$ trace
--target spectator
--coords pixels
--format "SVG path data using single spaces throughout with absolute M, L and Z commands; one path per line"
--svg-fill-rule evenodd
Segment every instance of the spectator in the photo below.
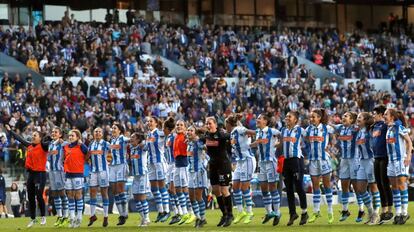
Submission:
M 39 72 L 39 65 L 37 60 L 35 56 L 33 55 L 31 55 L 29 60 L 27 62 L 26 66 L 36 72 Z
M 21 215 L 23 204 L 22 194 L 20 190 L 18 190 L 18 186 L 16 183 L 12 183 L 11 188 L 10 186 L 11 207 L 14 217 L 17 218 L 21 216 Z
M 8 218 L 8 214 L 6 204 L 6 190 L 5 179 L 3 175 L 2 176 L 3 172 L 1 167 L 0 170 L 0 218 L 4 216 L 4 217 Z

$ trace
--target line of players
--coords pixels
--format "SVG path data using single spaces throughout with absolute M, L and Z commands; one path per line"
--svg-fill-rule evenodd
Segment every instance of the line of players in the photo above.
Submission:
M 266 213 L 263 223 L 273 220 L 273 225 L 278 225 L 280 218 L 280 196 L 278 190 L 279 173 L 283 173 L 288 196 L 290 217 L 288 225 L 292 225 L 299 217 L 295 211 L 293 191 L 295 185 L 300 198 L 301 214 L 300 225 L 313 222 L 321 216 L 320 209 L 321 192 L 319 185 L 321 178 L 328 206 L 328 223 L 333 223 L 332 194 L 330 179 L 332 170 L 330 160 L 333 155 L 330 151 L 336 136 L 341 152 L 340 177 L 342 181 L 343 193 L 341 198 L 343 206 L 340 222 L 344 220 L 350 215 L 348 208 L 349 188 L 351 182 L 361 204 L 359 216 L 361 219 L 364 206 L 368 208 L 370 225 L 380 223 L 393 219 L 389 207 L 392 203 L 384 201 L 382 214 L 379 215 L 380 204 L 386 193 L 379 195 L 374 176 L 373 159 L 375 154 L 376 138 L 381 136 L 385 138 L 387 161 L 387 172 L 392 188 L 393 202 L 396 210 L 394 220 L 394 224 L 404 224 L 409 217 L 407 210 L 408 196 L 406 178 L 411 157 L 412 144 L 407 131 L 404 117 L 397 110 L 376 108 L 374 116 L 365 112 L 358 115 L 349 111 L 343 116 L 342 125 L 334 126 L 328 125 L 328 118 L 324 109 L 313 109 L 310 115 L 310 126 L 304 130 L 298 125 L 299 117 L 297 112 L 288 113 L 285 120 L 286 126 L 279 131 L 268 126 L 270 119 L 265 113 L 257 118 L 257 131 L 247 129 L 241 125 L 239 114 L 226 118 L 226 129 L 235 166 L 233 174 L 233 197 L 238 213 L 232 223 L 250 223 L 253 218 L 250 183 L 256 168 L 255 156 L 252 152 L 252 146 L 257 149 L 258 157 L 259 177 Z M 111 133 L 112 137 L 110 142 L 104 141 L 102 128 L 94 128 L 94 139 L 85 151 L 79 130 L 72 130 L 69 134 L 69 143 L 62 140 L 63 132 L 58 128 L 54 128 L 51 134 L 53 140 L 50 144 L 48 156 L 50 187 L 54 195 L 54 202 L 58 216 L 55 226 L 79 227 L 82 220 L 82 199 L 83 177 L 76 174 L 83 172 L 82 160 L 87 161 L 91 167 L 90 186 L 90 195 L 91 215 L 88 226 L 92 225 L 96 220 L 97 190 L 101 192 L 104 215 L 103 226 L 108 226 L 108 209 L 109 205 L 108 188 L 110 184 L 120 216 L 117 225 L 123 225 L 128 217 L 127 201 L 129 195 L 124 191 L 128 172 L 134 176 L 132 189 L 137 209 L 141 216 L 140 226 L 146 226 L 150 223 L 148 203 L 146 195 L 149 188 L 154 196 L 158 212 L 155 222 L 166 222 L 173 213 L 170 224 L 190 224 L 194 222 L 196 227 L 201 227 L 206 224 L 205 211 L 206 207 L 202 197 L 203 190 L 208 187 L 207 169 L 208 157 L 204 150 L 204 140 L 199 128 L 192 126 L 187 127 L 183 121 L 166 120 L 160 130 L 160 121 L 154 117 L 148 117 L 147 122 L 148 132 L 146 136 L 136 133 L 127 138 L 121 125 L 113 124 Z M 304 152 L 307 156 L 313 185 L 313 214 L 309 217 L 307 211 L 306 196 L 300 187 L 303 177 Z M 381 111 L 385 111 L 386 131 L 373 122 L 383 121 Z M 73 175 L 65 170 L 68 163 L 73 167 L 79 166 Z M 280 156 L 276 156 L 276 148 L 280 149 Z M 229 226 L 232 221 L 220 225 Z M 252 137 L 256 137 L 254 142 L 250 142 Z M 67 149 L 75 147 L 79 150 Z M 370 193 L 366 190 L 368 184 Z M 287 178 L 291 174 L 294 178 Z

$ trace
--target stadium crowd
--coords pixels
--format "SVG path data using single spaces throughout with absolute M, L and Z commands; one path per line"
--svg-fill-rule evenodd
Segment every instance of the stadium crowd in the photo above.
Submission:
M 299 110 L 302 125 L 307 125 L 307 116 L 312 107 L 326 107 L 332 115 L 331 119 L 338 122 L 340 115 L 347 111 L 370 111 L 378 103 L 390 104 L 405 111 L 410 123 L 414 126 L 414 89 L 413 66 L 414 44 L 402 29 L 393 29 L 398 34 L 385 31 L 374 36 L 358 30 L 351 34 L 340 35 L 334 30 L 299 30 L 287 29 L 277 32 L 258 28 L 242 27 L 236 30 L 231 27 L 212 27 L 208 25 L 190 28 L 182 25 L 176 26 L 158 22 L 148 22 L 139 17 L 127 24 L 118 23 L 114 17 L 108 17 L 105 24 L 78 22 L 66 12 L 60 23 L 40 23 L 34 28 L 26 30 L 22 27 L 15 29 L 0 26 L 0 50 L 46 76 L 64 76 L 63 81 L 57 81 L 48 86 L 44 85 L 36 89 L 29 76 L 26 83 L 18 75 L 11 79 L 6 72 L 1 82 L 1 97 L 2 123 L 9 123 L 28 137 L 35 128 L 46 129 L 49 121 L 68 130 L 73 127 L 81 128 L 85 139 L 90 135 L 92 126 L 108 126 L 114 121 L 124 122 L 128 132 L 143 131 L 144 125 L 141 116 L 150 114 L 164 118 L 168 116 L 193 122 L 204 121 L 205 116 L 217 116 L 219 124 L 223 124 L 224 118 L 232 112 L 244 113 L 243 123 L 249 128 L 255 129 L 256 116 L 263 112 L 273 113 L 273 122 L 279 129 L 282 125 L 281 119 L 290 110 Z M 357 83 L 344 86 L 338 83 L 335 78 L 327 78 L 319 90 L 315 90 L 315 77 L 304 65 L 298 66 L 294 55 L 307 58 L 341 76 L 360 79 Z M 159 54 L 184 66 L 197 74 L 187 81 L 178 79 L 170 84 L 160 78 L 169 75 L 159 58 L 153 62 L 139 60 L 142 53 Z M 378 92 L 367 82 L 369 78 L 391 78 L 394 93 Z M 99 77 L 90 86 L 82 79 L 75 87 L 70 80 L 71 76 L 88 76 Z M 239 82 L 228 85 L 222 77 L 240 77 Z M 267 77 L 285 77 L 272 86 Z M 125 80 L 129 76 L 134 76 L 130 84 Z M 14 142 L 7 142 L 4 137 L 3 147 L 6 142 L 13 146 Z M 203 82 L 198 76 L 206 77 Z M 149 80 L 139 78 L 148 76 Z

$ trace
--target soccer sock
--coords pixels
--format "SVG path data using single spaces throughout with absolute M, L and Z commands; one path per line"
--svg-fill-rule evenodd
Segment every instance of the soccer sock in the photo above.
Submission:
M 148 219 L 149 215 L 149 205 L 147 200 L 146 199 L 141 201 L 142 209 L 144 217 L 144 218 Z
M 176 195 L 170 193 L 170 199 L 169 197 L 170 201 L 169 199 L 171 209 L 174 213 L 174 215 L 177 215 L 178 213 L 178 209 L 176 205 Z
M 194 214 L 192 207 L 190 197 L 189 199 L 189 194 L 188 192 L 184 192 L 184 193 L 186 200 L 187 206 L 187 210 L 190 214 Z
M 393 194 L 393 200 L 394 206 L 396 210 L 396 216 L 400 216 L 401 214 L 401 197 L 400 190 L 392 190 Z
M 54 196 L 54 201 L 55 207 L 57 214 L 58 217 L 62 217 L 62 200 L 60 196 L 56 196 L 55 198 Z
M 252 211 L 252 209 L 253 203 L 251 194 L 250 189 L 247 189 L 247 190 L 243 192 L 243 198 L 246 205 L 246 209 L 247 213 L 251 213 Z
M 168 191 L 165 187 L 161 188 L 160 190 L 162 201 L 164 212 L 169 213 L 170 211 L 169 205 L 170 203 Z
M 373 210 L 371 197 L 369 193 L 366 190 L 365 192 L 361 194 L 361 196 L 363 200 L 364 204 L 368 209 L 369 214 L 371 214 Z
M 143 214 L 142 205 L 141 201 L 137 200 L 136 199 L 135 204 L 137 212 L 141 215 L 141 218 L 143 218 Z
M 223 216 L 226 216 L 227 215 L 226 210 L 224 199 L 224 197 L 223 196 L 219 196 L 218 198 L 217 196 L 217 202 L 221 211 Z
M 313 193 L 313 198 L 314 210 L 313 208 L 314 213 L 319 213 L 320 209 L 320 205 L 321 195 L 320 189 L 316 190 L 314 190 Z
M 200 219 L 203 220 L 205 219 L 206 208 L 206 204 L 205 204 L 204 200 L 200 200 L 202 201 L 198 201 L 199 209 L 199 211 Z
M 243 211 L 243 207 L 242 203 L 243 201 L 242 197 L 242 193 L 240 189 L 234 190 L 233 193 L 234 202 L 236 206 L 239 213 Z
M 183 192 L 178 192 L 180 193 L 177 193 L 179 200 L 180 205 L 183 212 L 183 214 L 187 214 L 188 213 L 187 208 L 187 203 L 186 198 Z
M 362 196 L 361 194 L 355 193 L 356 196 L 359 209 L 359 211 L 362 211 L 363 213 L 364 209 L 364 205 L 363 201 Z
M 281 214 L 280 213 L 280 195 L 278 191 L 276 190 L 277 191 L 272 191 L 271 194 L 272 198 L 273 208 L 277 215 Z
M 406 188 L 405 190 L 401 190 L 400 193 L 401 197 L 401 201 L 402 215 L 406 216 L 408 213 L 408 191 Z
M 152 193 L 154 197 L 158 212 L 161 213 L 163 212 L 163 208 L 161 194 L 158 187 L 155 187 L 151 188 Z
M 104 217 L 108 217 L 109 207 L 109 199 L 107 198 L 103 198 L 102 200 L 103 204 L 103 207 Z
M 270 192 L 262 192 L 264 206 L 265 206 L 266 211 L 268 214 L 272 212 L 273 211 L 272 208 L 272 201 Z
M 128 210 L 127 206 L 128 198 L 128 194 L 126 192 L 122 192 L 120 195 L 121 204 L 123 215 L 124 217 L 128 216 Z
M 123 215 L 121 203 L 120 196 L 119 194 L 118 194 L 114 196 L 115 203 L 117 207 L 120 217 L 121 216 Z
M 63 217 L 67 218 L 68 216 L 68 199 L 66 195 L 65 195 L 61 197 L 62 201 L 63 215 Z
M 75 217 L 75 207 L 76 209 L 75 199 L 70 199 L 69 198 L 68 203 L 70 214 L 70 218 L 72 221 Z
M 342 207 L 343 211 L 348 211 L 349 201 L 349 192 L 342 192 L 341 200 L 342 202 Z
M 380 210 L 381 204 L 380 194 L 377 190 L 377 192 L 374 192 L 372 193 L 373 201 L 374 204 L 373 205 L 375 213 L 378 214 L 379 212 L 379 208 Z
M 332 214 L 333 213 L 332 202 L 332 189 L 330 188 L 326 188 L 325 193 L 325 195 L 328 207 L 328 213 Z
M 91 212 L 90 214 L 91 216 L 95 215 L 96 211 L 96 209 L 97 199 L 95 198 L 91 198 L 90 201 L 90 208 Z
M 84 205 L 83 207 L 83 199 L 80 199 L 76 200 L 76 207 L 77 217 L 78 219 L 82 219 L 83 209 Z
M 232 209 L 233 207 L 232 202 L 232 198 L 230 194 L 229 196 L 225 197 L 224 198 L 225 205 L 226 207 L 227 215 L 229 216 L 233 216 Z
M 194 214 L 198 219 L 200 219 L 200 215 L 199 206 L 197 201 L 192 201 L 192 203 L 191 203 Z

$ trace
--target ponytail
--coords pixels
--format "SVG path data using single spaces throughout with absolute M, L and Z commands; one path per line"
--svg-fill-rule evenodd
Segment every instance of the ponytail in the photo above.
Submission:
M 397 112 L 397 116 L 398 120 L 400 120 L 403 126 L 406 127 L 407 127 L 408 124 L 405 116 L 403 111 L 402 110 L 398 110 Z
M 238 126 L 238 121 L 239 123 L 242 118 L 243 118 L 243 114 L 233 114 L 229 116 L 228 116 L 225 121 L 227 123 L 231 126 L 234 127 Z
M 391 114 L 391 115 L 394 119 L 394 121 L 398 121 L 397 120 L 401 121 L 401 124 L 405 127 L 407 127 L 408 124 L 403 111 L 394 109 L 395 108 L 390 108 L 386 110 Z

